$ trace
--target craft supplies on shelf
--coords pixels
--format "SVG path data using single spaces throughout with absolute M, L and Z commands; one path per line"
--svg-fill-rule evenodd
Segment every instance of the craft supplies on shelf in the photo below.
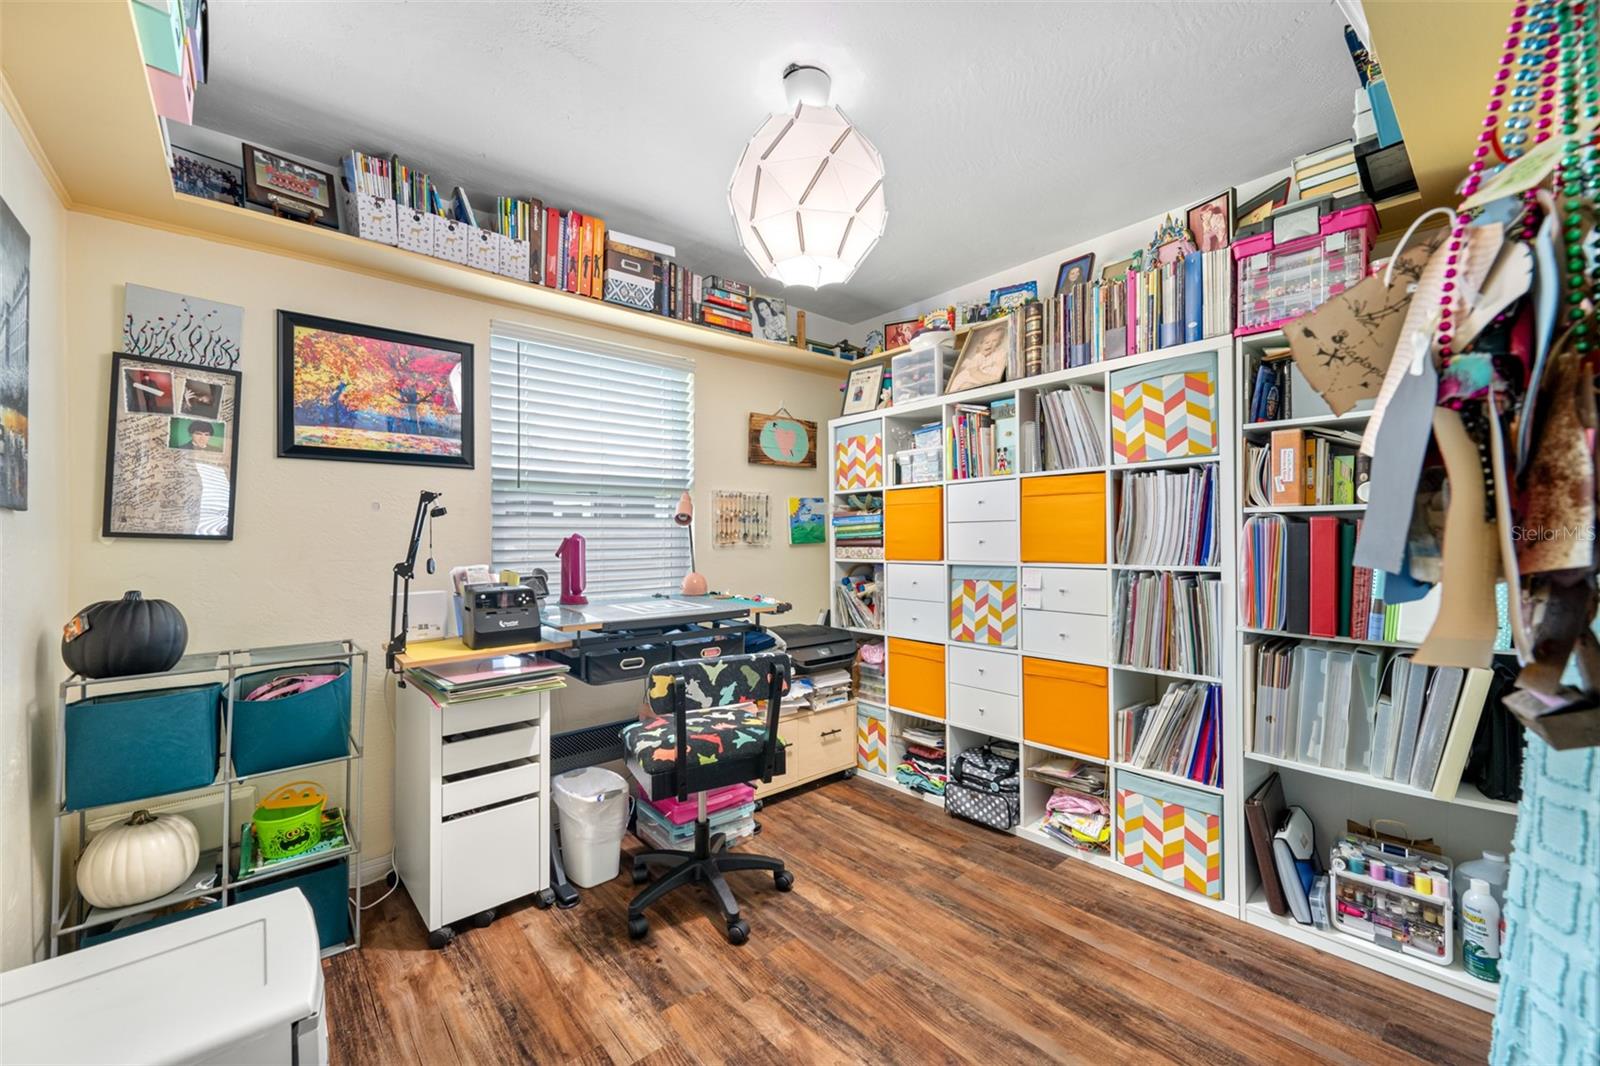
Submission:
M 1369 203 L 1323 213 L 1318 201 L 1311 201 L 1303 211 L 1311 216 L 1298 224 L 1280 210 L 1274 220 L 1274 230 L 1237 240 L 1232 247 L 1237 269 L 1238 307 L 1236 333 L 1241 336 L 1273 330 L 1316 307 L 1366 277 L 1369 253 L 1377 231 L 1377 210 Z M 1275 233 L 1296 234 L 1280 240 Z
M 1105 392 L 1090 385 L 1070 385 L 1060 389 L 1040 390 L 1033 405 L 1024 406 L 1020 441 L 1023 472 L 1070 470 L 1101 467 L 1105 462 Z
M 877 493 L 860 493 L 835 498 L 830 523 L 836 548 L 855 547 L 875 549 L 881 554 L 884 536 L 883 496 Z
M 1452 864 L 1448 858 L 1395 843 L 1351 834 L 1332 845 L 1330 860 L 1330 899 L 1333 929 L 1348 936 L 1374 943 L 1440 966 L 1449 966 L 1455 958 L 1455 903 L 1452 890 Z
M 883 627 L 880 593 L 882 582 L 882 565 L 858 564 L 851 567 L 839 580 L 835 598 L 841 624 L 853 628 L 879 630 Z
M 952 480 L 988 477 L 1014 473 L 1018 446 L 1017 406 L 1015 398 L 1008 397 L 985 403 L 958 404 L 953 407 L 946 436 L 947 475 Z
M 1112 612 L 1113 642 L 1117 664 L 1213 678 L 1221 673 L 1222 581 L 1216 575 L 1135 571 L 1118 571 L 1115 576 Z
M 1222 750 L 1224 740 L 1220 685 L 1200 682 L 1181 682 L 1168 686 L 1157 702 L 1142 702 L 1118 709 L 1115 716 L 1119 762 L 1132 767 L 1184 778 L 1215 788 L 1221 788 L 1223 767 Z

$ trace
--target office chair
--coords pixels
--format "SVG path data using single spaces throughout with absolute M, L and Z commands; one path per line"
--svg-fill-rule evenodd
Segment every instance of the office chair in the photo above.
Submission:
M 634 856 L 633 883 L 644 884 L 652 865 L 666 868 L 659 878 L 636 895 L 628 907 L 628 932 L 636 940 L 648 934 L 649 925 L 644 910 L 684 885 L 703 883 L 723 913 L 729 943 L 742 944 L 749 938 L 749 925 L 741 919 L 738 904 L 723 875 L 738 870 L 771 870 L 777 890 L 788 892 L 795 880 L 780 858 L 728 853 L 725 836 L 710 831 L 705 794 L 710 789 L 757 780 L 767 782 L 785 770 L 785 751 L 777 731 L 781 699 L 788 687 L 791 667 L 787 654 L 769 652 L 710 660 L 690 660 L 656 665 L 646 681 L 650 716 L 623 729 L 624 760 L 650 800 L 698 796 L 693 852 L 647 850 Z M 765 703 L 764 711 L 743 705 Z

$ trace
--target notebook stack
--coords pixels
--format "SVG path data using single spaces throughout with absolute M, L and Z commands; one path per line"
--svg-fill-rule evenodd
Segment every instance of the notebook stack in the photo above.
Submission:
M 939 796 L 943 796 L 948 780 L 948 767 L 945 732 L 942 726 L 928 725 L 906 726 L 900 735 L 904 743 L 904 754 L 895 768 L 895 780 L 911 790 Z
M 1308 154 L 1297 157 L 1293 163 L 1295 181 L 1301 201 L 1361 188 L 1361 181 L 1353 143 L 1345 140 Z
M 702 324 L 749 337 L 752 333 L 750 305 L 751 290 L 747 284 L 717 276 L 707 276 L 701 280 L 699 315 Z

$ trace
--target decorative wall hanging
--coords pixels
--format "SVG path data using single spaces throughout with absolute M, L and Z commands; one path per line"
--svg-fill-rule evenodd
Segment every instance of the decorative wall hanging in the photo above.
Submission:
M 103 535 L 232 540 L 237 459 L 240 372 L 117 353 L 113 358 L 107 443 Z
M 279 310 L 279 456 L 473 468 L 473 345 Z
M 721 548 L 744 546 L 766 547 L 770 545 L 770 499 L 768 493 L 754 492 L 716 491 L 715 496 L 715 546 Z
M 237 369 L 242 352 L 243 307 L 129 283 L 124 286 L 123 351 L 137 356 L 162 359 L 200 366 Z
M 794 545 L 824 543 L 826 539 L 825 522 L 826 499 L 819 497 L 790 497 L 788 503 L 789 529 L 789 544 Z
M 748 462 L 753 465 L 765 465 L 814 469 L 817 465 L 816 449 L 817 427 L 816 422 L 795 418 L 785 408 L 781 408 L 772 415 L 753 413 L 749 414 L 748 447 Z
M 0 508 L 27 510 L 29 427 L 29 288 L 31 243 L 29 235 L 5 202 L 0 198 Z

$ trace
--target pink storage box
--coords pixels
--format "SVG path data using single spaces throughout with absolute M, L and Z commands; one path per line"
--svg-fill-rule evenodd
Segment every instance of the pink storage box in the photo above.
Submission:
M 1276 244 L 1271 231 L 1237 241 L 1232 245 L 1236 266 L 1236 337 L 1273 330 L 1313 309 L 1366 277 L 1369 254 L 1378 229 L 1376 208 L 1370 204 L 1361 204 L 1322 216 L 1317 232 Z
M 736 784 L 708 791 L 705 796 L 708 815 L 727 809 L 753 803 L 756 789 L 746 784 Z M 639 802 L 647 803 L 676 826 L 693 822 L 697 815 L 697 801 L 692 798 L 682 802 L 673 797 L 652 801 L 640 796 Z

